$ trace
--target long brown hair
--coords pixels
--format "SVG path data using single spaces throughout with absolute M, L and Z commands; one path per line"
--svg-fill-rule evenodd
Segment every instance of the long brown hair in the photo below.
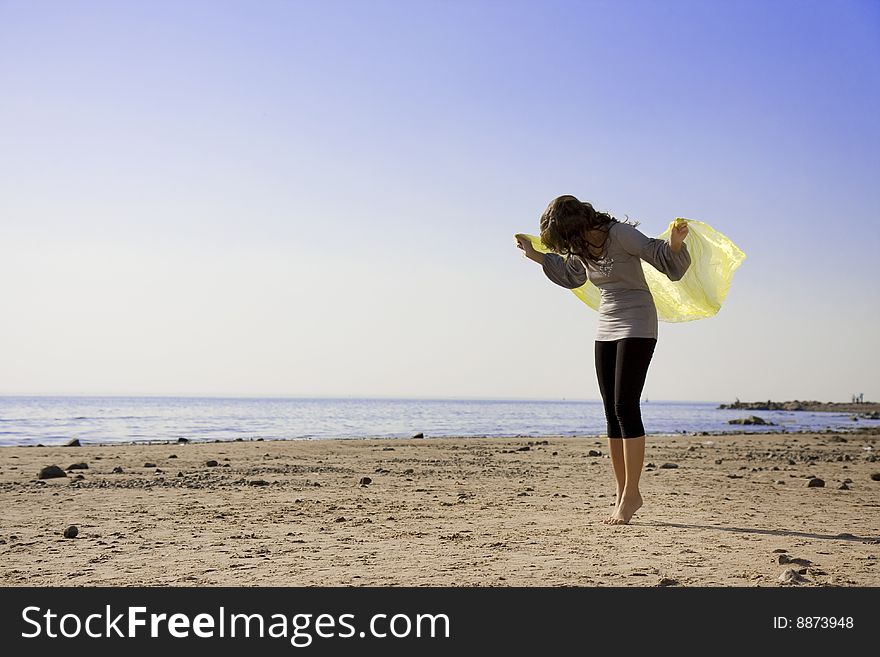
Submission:
M 613 224 L 620 221 L 607 212 L 597 211 L 591 203 L 582 201 L 571 195 L 565 195 L 554 198 L 540 217 L 540 240 L 552 251 L 567 256 L 575 254 L 596 264 L 607 254 L 608 232 Z M 601 244 L 592 243 L 587 237 L 588 230 L 598 231 L 604 233 Z M 625 222 L 635 226 L 639 223 Z

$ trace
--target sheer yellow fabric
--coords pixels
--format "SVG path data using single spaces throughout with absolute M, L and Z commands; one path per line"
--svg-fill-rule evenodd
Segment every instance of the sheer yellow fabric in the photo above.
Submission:
M 659 320 L 667 322 L 683 322 L 714 316 L 719 310 L 729 290 L 735 270 L 739 267 L 745 258 L 745 253 L 727 237 L 704 222 L 679 218 L 671 221 L 667 229 L 657 238 L 667 240 L 676 221 L 686 221 L 688 225 L 688 234 L 685 240 L 692 263 L 680 281 L 673 281 L 644 260 L 642 266 L 647 284 L 654 298 Z M 600 302 L 600 290 L 588 280 L 583 286 L 572 290 L 575 295 L 591 308 L 598 310 Z M 537 236 L 525 234 L 537 251 L 544 253 L 550 252 Z

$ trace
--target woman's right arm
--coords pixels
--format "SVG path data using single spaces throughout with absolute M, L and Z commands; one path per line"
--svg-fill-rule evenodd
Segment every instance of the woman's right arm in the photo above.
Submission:
M 526 257 L 540 264 L 546 276 L 553 282 L 568 289 L 578 288 L 585 284 L 588 278 L 586 267 L 579 257 L 573 256 L 566 258 L 554 253 L 543 253 L 535 250 L 528 238 L 523 235 L 517 235 L 518 247 L 523 250 Z

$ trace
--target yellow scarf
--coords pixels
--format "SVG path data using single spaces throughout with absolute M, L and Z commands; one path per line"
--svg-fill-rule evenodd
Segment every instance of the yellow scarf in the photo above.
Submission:
M 641 261 L 647 284 L 654 298 L 659 320 L 667 322 L 684 322 L 713 316 L 717 313 L 729 290 L 734 273 L 745 258 L 745 253 L 727 237 L 704 222 L 676 218 L 657 239 L 668 239 L 676 221 L 687 221 L 689 231 L 685 239 L 691 259 L 690 267 L 679 281 L 673 281 L 646 262 Z M 580 287 L 571 291 L 592 309 L 599 310 L 600 290 L 588 280 Z M 541 242 L 540 237 L 525 234 L 537 251 L 546 253 L 550 250 Z

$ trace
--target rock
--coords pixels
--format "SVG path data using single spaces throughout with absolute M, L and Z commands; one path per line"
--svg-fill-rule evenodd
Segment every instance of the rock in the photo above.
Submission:
M 850 490 L 849 486 L 844 481 L 838 488 L 838 490 Z
M 530 447 L 528 445 L 524 445 L 526 446 L 518 447 L 516 451 L 530 451 Z
M 205 463 L 207 467 L 216 467 L 220 464 L 215 460 L 209 460 Z
M 660 469 L 676 469 L 679 467 L 677 463 L 666 462 L 668 463 L 663 463 L 660 467 Z
M 872 473 L 870 476 L 871 480 L 876 481 L 880 481 L 880 472 L 875 472 L 877 473 Z
M 671 586 L 675 586 L 679 584 L 679 581 L 672 578 L 664 577 L 658 582 L 658 586 L 662 587 Z
M 787 551 L 788 550 L 779 548 L 773 550 L 773 553 L 787 553 Z
M 155 463 L 149 462 L 145 462 L 143 466 L 145 468 L 155 468 L 157 467 Z
M 601 456 L 601 452 L 597 450 L 592 449 L 588 451 L 588 457 L 597 457 Z
M 112 473 L 115 474 L 123 474 L 123 469 L 121 466 L 117 466 L 113 468 Z
M 41 469 L 38 476 L 39 479 L 45 479 L 65 477 L 67 476 L 65 472 L 60 468 L 56 465 L 50 465 L 52 466 L 47 466 Z
M 170 459 L 174 459 L 179 458 L 174 454 L 172 454 L 167 457 Z
M 364 477 L 360 478 L 359 483 L 362 487 L 363 486 L 369 485 L 372 481 L 373 480 L 369 477 Z
M 253 480 L 247 481 L 248 485 L 255 486 L 268 486 L 269 482 L 265 480 L 257 479 L 258 480 Z
M 87 463 L 81 462 L 79 463 L 75 463 L 68 466 L 67 470 L 69 471 L 74 470 L 89 469 L 89 467 Z
M 178 444 L 185 444 L 191 441 L 190 440 L 183 437 L 179 437 L 177 441 Z
M 424 438 L 424 434 L 421 432 L 417 433 L 412 436 L 412 439 L 422 439 Z
M 65 446 L 72 447 L 80 447 L 81 445 L 80 440 L 75 438 L 68 441 L 65 445 Z
M 803 583 L 807 581 L 799 572 L 793 569 L 787 569 L 779 576 L 778 581 L 784 584 L 796 584 Z
M 71 525 L 64 530 L 63 535 L 66 538 L 74 538 L 79 534 L 78 529 L 75 525 Z
M 758 416 L 751 415 L 745 418 L 733 419 L 728 421 L 729 424 L 744 425 L 762 425 L 775 426 L 775 424 L 771 422 L 766 421 Z
M 649 462 L 645 467 L 646 469 L 649 468 L 656 468 L 656 465 L 653 463 Z
M 807 484 L 807 487 L 825 487 L 825 481 L 818 477 L 814 477 L 810 479 Z
M 346 520 L 347 519 L 343 516 L 339 516 L 333 521 L 336 522 L 345 522 Z

